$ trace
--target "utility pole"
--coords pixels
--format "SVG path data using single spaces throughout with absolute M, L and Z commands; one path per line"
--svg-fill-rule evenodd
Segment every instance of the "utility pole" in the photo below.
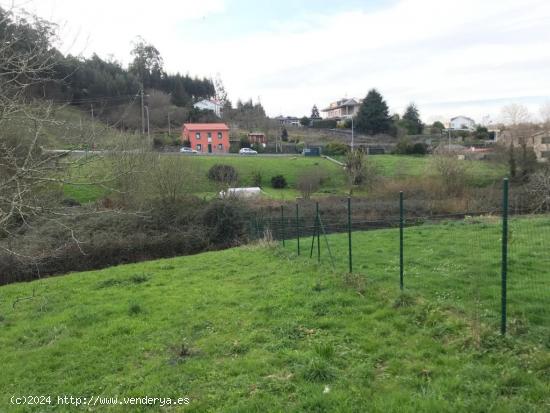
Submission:
M 93 104 L 91 104 L 91 113 L 92 129 L 92 136 L 95 137 L 95 133 L 94 118 Z
M 148 139 L 150 142 L 150 137 L 149 120 L 149 110 L 148 106 L 145 106 L 145 108 L 147 119 L 147 133 Z
M 354 146 L 354 130 L 353 115 L 351 118 L 351 149 L 353 152 Z
M 142 135 L 146 134 L 145 133 L 145 128 L 144 109 L 144 95 L 143 86 L 140 91 L 141 103 L 141 113 L 142 131 Z

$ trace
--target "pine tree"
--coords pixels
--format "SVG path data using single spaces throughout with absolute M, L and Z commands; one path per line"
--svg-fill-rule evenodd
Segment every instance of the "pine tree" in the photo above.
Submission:
M 289 141 L 288 140 L 288 132 L 286 128 L 286 127 L 283 126 L 281 134 L 281 140 L 285 142 Z
M 423 124 L 420 118 L 419 111 L 414 103 L 410 103 L 407 107 L 404 114 L 402 118 L 402 122 L 403 126 L 407 129 L 408 133 L 409 134 L 413 135 L 422 133 Z
M 312 108 L 311 114 L 311 118 L 313 119 L 317 119 L 320 118 L 319 110 L 318 109 L 316 105 L 315 104 Z
M 357 114 L 355 126 L 358 131 L 371 135 L 382 133 L 389 133 L 391 126 L 391 120 L 388 111 L 388 107 L 381 94 L 375 89 L 371 89 L 361 105 Z

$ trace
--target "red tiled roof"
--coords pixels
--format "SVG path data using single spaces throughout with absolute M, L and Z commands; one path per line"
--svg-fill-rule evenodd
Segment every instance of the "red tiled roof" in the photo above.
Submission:
M 229 128 L 226 124 L 222 123 L 186 123 L 183 125 L 185 130 L 186 129 L 195 131 L 212 130 L 229 130 Z

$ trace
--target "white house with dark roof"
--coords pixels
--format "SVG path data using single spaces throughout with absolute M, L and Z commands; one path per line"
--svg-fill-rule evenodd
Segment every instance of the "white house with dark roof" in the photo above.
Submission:
M 353 98 L 345 98 L 331 103 L 328 107 L 321 110 L 325 115 L 324 117 L 327 119 L 334 119 L 338 120 L 343 119 L 354 117 L 358 112 L 361 104 L 361 100 Z
M 450 119 L 449 125 L 449 129 L 453 130 L 474 131 L 475 129 L 475 121 L 472 119 L 468 117 L 464 116 L 458 116 Z
M 216 116 L 221 117 L 222 107 L 223 107 L 221 103 L 217 101 L 208 99 L 204 99 L 192 105 L 196 108 L 202 110 L 209 110 L 213 111 L 216 115 Z

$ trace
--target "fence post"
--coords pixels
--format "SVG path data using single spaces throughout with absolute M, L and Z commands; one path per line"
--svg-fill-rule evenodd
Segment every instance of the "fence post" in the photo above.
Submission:
M 399 225 L 400 231 L 399 239 L 400 249 L 399 255 L 400 269 L 400 290 L 403 290 L 404 286 L 404 262 L 403 251 L 404 247 L 403 243 L 404 237 L 404 218 L 403 195 L 403 191 L 400 191 L 399 197 L 400 217 Z
M 300 238 L 299 219 L 299 205 L 300 204 L 296 203 L 296 225 L 297 243 L 297 254 L 299 257 L 300 253 Z
M 317 237 L 317 246 L 318 258 L 318 262 L 320 262 L 320 221 L 319 208 L 319 204 L 320 203 L 316 202 L 316 217 Z
M 352 234 L 351 213 L 351 197 L 348 197 L 347 201 L 348 201 L 348 245 L 349 267 L 349 272 L 351 275 L 352 271 Z
M 284 207 L 285 206 L 281 205 L 281 230 L 282 242 L 284 248 L 285 246 L 285 232 L 284 213 Z
M 505 336 L 507 325 L 507 287 L 508 253 L 508 219 L 509 197 L 508 195 L 509 191 L 509 181 L 507 177 L 503 181 L 503 199 L 502 222 L 502 249 L 501 272 L 501 334 Z

